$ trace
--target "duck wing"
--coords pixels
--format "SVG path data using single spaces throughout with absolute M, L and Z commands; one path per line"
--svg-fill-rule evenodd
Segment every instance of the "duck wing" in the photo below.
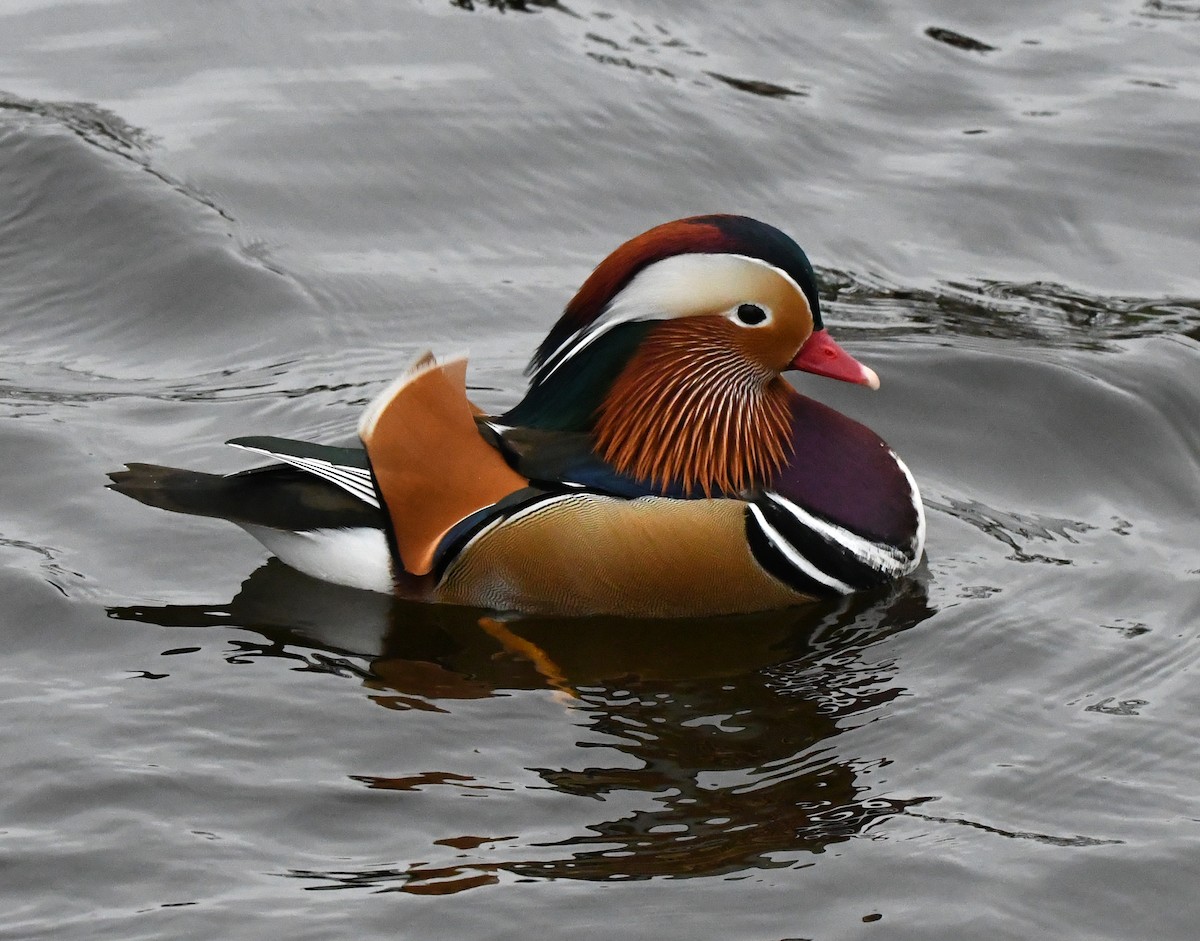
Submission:
M 232 439 L 226 442 L 230 446 L 269 457 L 328 481 L 372 507 L 380 508 L 366 452 L 360 448 L 329 446 L 271 436 L 249 436 Z M 268 466 L 249 469 L 233 476 L 253 475 L 272 469 Z

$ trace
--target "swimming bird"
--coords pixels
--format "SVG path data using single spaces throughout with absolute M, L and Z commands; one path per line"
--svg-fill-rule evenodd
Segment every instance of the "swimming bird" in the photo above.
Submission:
M 358 425 L 361 450 L 271 437 L 237 437 L 228 443 L 276 462 L 225 476 L 139 463 L 111 474 L 111 488 L 158 508 L 232 520 L 295 569 L 328 581 L 444 603 L 563 615 L 700 616 L 774 609 L 878 586 L 912 572 L 923 552 L 925 521 L 918 487 L 904 462 L 869 428 L 796 391 L 780 374 L 796 369 L 877 389 L 879 378 L 835 343 L 823 323 L 814 269 L 797 243 L 774 226 L 738 215 L 706 215 L 661 224 L 621 245 L 590 274 L 532 356 L 525 398 L 503 415 L 485 415 L 467 399 L 465 358 L 424 355 L 370 403 Z

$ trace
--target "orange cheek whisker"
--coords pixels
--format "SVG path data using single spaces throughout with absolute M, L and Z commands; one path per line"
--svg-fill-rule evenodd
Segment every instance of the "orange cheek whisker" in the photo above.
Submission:
M 730 324 L 693 322 L 684 324 L 667 323 L 650 335 L 619 377 L 597 413 L 594 432 L 598 452 L 619 471 L 662 488 L 682 487 L 688 493 L 733 494 L 770 480 L 781 467 L 790 449 L 790 389 L 776 374 L 730 343 Z

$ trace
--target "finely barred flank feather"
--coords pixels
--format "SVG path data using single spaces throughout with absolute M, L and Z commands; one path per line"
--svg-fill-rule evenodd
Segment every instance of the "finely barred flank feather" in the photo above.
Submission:
M 594 431 L 597 450 L 616 470 L 664 489 L 677 484 L 690 494 L 731 495 L 770 481 L 791 455 L 789 402 L 792 390 L 779 376 L 750 357 L 739 341 L 744 333 L 721 317 L 707 317 L 665 322 L 653 330 L 615 382 L 598 411 Z

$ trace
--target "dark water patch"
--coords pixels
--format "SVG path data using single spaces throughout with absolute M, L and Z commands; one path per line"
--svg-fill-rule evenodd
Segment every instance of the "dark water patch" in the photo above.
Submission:
M 628 69 L 646 75 L 656 75 L 672 79 L 676 78 L 675 74 L 665 68 L 638 63 L 626 56 L 618 56 L 589 51 L 587 54 L 590 59 L 603 65 L 610 65 Z
M 966 51 L 983 53 L 996 51 L 997 47 L 986 43 L 974 38 L 943 27 L 936 27 L 930 26 L 925 31 L 925 36 L 958 49 Z
M 739 78 L 711 71 L 704 73 L 737 90 L 769 98 L 807 97 L 808 91 L 794 89 L 762 80 Z
M 999 511 L 977 501 L 956 499 L 952 497 L 940 500 L 926 496 L 925 504 L 928 509 L 945 513 L 970 525 L 1007 546 L 1012 550 L 1008 558 L 1020 562 L 1035 562 L 1056 565 L 1073 565 L 1069 550 L 1063 556 L 1053 556 L 1038 552 L 1030 552 L 1025 547 L 1032 541 L 1047 542 L 1064 541 L 1072 545 L 1080 543 L 1078 537 L 1096 529 L 1093 525 L 1079 521 L 1042 516 Z
M 1098 702 L 1087 706 L 1085 711 L 1117 716 L 1138 716 L 1141 708 L 1149 704 L 1149 700 L 1137 699 L 1118 700 L 1114 697 L 1108 697 Z
M 649 25 L 638 19 L 630 20 L 608 16 L 603 29 L 610 31 L 622 30 L 619 39 L 594 29 L 584 33 L 583 40 L 593 46 L 602 46 L 605 51 L 586 49 L 586 55 L 594 61 L 604 65 L 614 65 L 649 76 L 696 81 L 702 73 L 695 71 L 688 58 L 704 58 L 708 54 L 675 35 L 665 26 L 660 23 Z
M 459 866 L 437 867 L 418 864 L 402 869 L 374 869 L 363 871 L 342 871 L 292 870 L 284 874 L 291 878 L 317 881 L 317 885 L 305 886 L 310 890 L 362 889 L 374 891 L 398 891 L 416 895 L 442 896 L 453 895 L 465 890 L 498 884 L 500 880 L 493 870 L 499 867 L 478 866 L 472 867 Z
M 555 10 L 566 13 L 572 13 L 568 8 L 556 0 L 450 0 L 450 5 L 469 12 L 479 8 L 496 10 L 503 13 L 509 11 L 530 13 L 545 9 Z
M 1117 839 L 1108 839 L 1078 835 L 1063 836 L 1025 831 L 1011 831 L 967 819 L 941 817 L 922 812 L 909 810 L 908 814 L 914 817 L 935 822 L 969 827 L 1009 839 L 1030 840 L 1052 846 L 1067 847 L 1090 847 L 1121 844 L 1125 841 Z
M 824 268 L 820 271 L 822 288 L 830 293 L 832 315 L 852 325 L 878 327 L 892 334 L 930 333 L 1029 341 L 1057 348 L 1115 349 L 1111 341 L 1178 333 L 1200 341 L 1200 300 L 1183 297 L 1139 297 L 1100 295 L 1049 282 L 1007 283 L 981 280 L 945 282 L 932 289 L 899 286 L 883 280 Z
M 455 837 L 434 841 L 436 845 L 443 845 L 462 850 L 475 849 L 484 845 L 513 840 L 515 836 L 484 837 L 464 835 L 460 837 Z
M 432 786 L 443 786 L 448 785 L 473 790 L 500 790 L 509 791 L 513 789 L 485 784 L 470 776 L 448 772 L 425 772 L 416 775 L 403 777 L 351 776 L 352 780 L 358 781 L 373 789 L 396 791 L 419 791 Z
M 1177 0 L 1145 0 L 1139 15 L 1154 19 L 1185 21 L 1200 19 L 1200 4 L 1185 2 L 1177 2 Z
M 1117 619 L 1116 623 L 1101 625 L 1102 627 L 1119 632 L 1123 637 L 1130 638 L 1137 637 L 1150 632 L 1151 628 L 1145 624 L 1140 622 L 1129 622 L 1122 619 Z

